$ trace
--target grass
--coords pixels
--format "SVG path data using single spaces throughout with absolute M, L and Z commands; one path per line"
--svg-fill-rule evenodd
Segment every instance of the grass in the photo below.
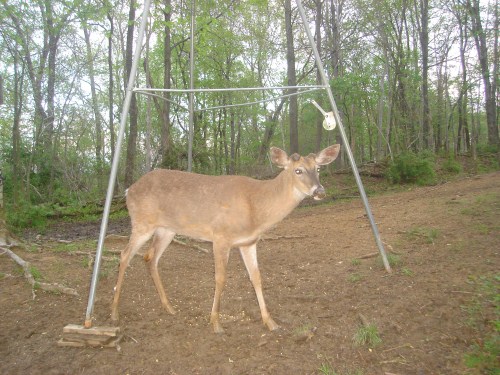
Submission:
M 414 272 L 410 269 L 405 267 L 401 269 L 401 273 L 402 275 L 411 277 L 414 276 Z
M 353 273 L 348 276 L 348 281 L 355 283 L 363 280 L 364 279 L 363 275 L 357 274 L 358 273 Z
M 414 227 L 409 229 L 406 233 L 406 237 L 411 241 L 420 241 L 427 244 L 434 244 L 439 235 L 439 230 L 435 228 L 419 227 Z
M 361 264 L 361 260 L 356 258 L 355 258 L 351 260 L 351 265 L 356 266 L 362 265 Z
M 353 337 L 354 343 L 358 346 L 368 346 L 373 348 L 380 344 L 382 341 L 378 332 L 378 328 L 372 323 L 366 325 L 360 326 Z
M 297 336 L 303 336 L 305 335 L 315 327 L 310 323 L 306 323 L 302 325 L 294 330 L 294 335 Z
M 41 272 L 34 266 L 30 266 L 29 271 L 33 277 L 35 281 L 40 281 L 42 278 Z
M 402 263 L 402 261 L 401 256 L 395 254 L 389 253 L 387 253 L 387 260 L 391 268 L 395 268 L 399 267 Z M 381 257 L 377 257 L 377 262 L 380 267 L 384 268 L 384 264 L 382 259 Z
M 95 250 L 96 244 L 96 240 L 92 239 L 81 241 L 76 241 L 69 243 L 58 243 L 52 246 L 52 251 L 58 253 L 82 251 Z
M 467 207 L 464 207 L 460 212 L 461 214 L 474 217 L 480 217 L 485 214 L 495 214 L 500 207 L 500 194 L 495 192 L 496 193 L 487 193 L 477 196 L 474 200 L 466 202 Z
M 494 375 L 500 375 L 500 366 L 498 360 L 500 357 L 500 273 L 495 275 L 481 276 L 476 278 L 470 277 L 469 282 L 473 284 L 476 290 L 475 298 L 466 305 L 462 306 L 462 310 L 466 314 L 465 324 L 475 331 L 478 337 L 474 341 L 469 350 L 464 356 L 464 362 L 470 368 L 478 370 L 483 374 Z
M 334 368 L 328 359 L 326 359 L 327 361 L 322 363 L 318 369 L 318 373 L 321 375 L 363 375 L 363 371 L 358 369 L 353 370 L 349 369 L 345 369 L 342 371 L 339 370 Z
M 319 374 L 324 375 L 363 375 L 363 371 L 361 370 L 346 370 L 341 372 L 336 370 L 333 367 L 330 363 L 322 363 L 318 370 Z

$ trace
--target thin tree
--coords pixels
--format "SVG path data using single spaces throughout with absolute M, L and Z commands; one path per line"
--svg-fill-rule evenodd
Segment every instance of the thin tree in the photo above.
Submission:
M 428 0 L 419 0 L 420 10 L 420 23 L 417 17 L 417 26 L 419 30 L 419 35 L 422 60 L 422 138 L 423 148 L 434 150 L 433 133 L 430 120 L 429 91 L 429 80 L 428 76 L 429 70 L 429 32 L 428 28 L 429 14 L 429 7 Z M 415 0 L 415 10 L 418 15 L 418 6 Z
M 315 0 L 316 9 L 315 28 L 315 32 L 316 46 L 318 51 L 321 57 L 322 47 L 322 35 L 321 26 L 323 21 L 322 10 L 323 0 Z M 316 122 L 316 134 L 315 151 L 320 151 L 321 147 L 323 131 L 323 116 L 318 116 Z M 317 68 L 316 77 L 316 82 L 319 86 L 322 84 L 321 72 Z
M 125 177 L 124 181 L 125 187 L 129 187 L 134 182 L 135 164 L 137 146 L 138 126 L 138 108 L 135 94 L 132 94 L 129 112 L 129 129 L 127 147 L 126 158 Z M 130 4 L 128 20 L 127 35 L 125 58 L 125 64 L 126 68 L 125 75 L 125 87 L 127 87 L 128 82 L 132 66 L 134 33 L 135 18 L 136 0 L 131 0 Z
M 110 144 L 111 155 L 114 155 L 115 151 L 115 144 L 114 115 L 114 89 L 113 60 L 113 46 L 114 24 L 114 18 L 112 12 L 112 7 L 110 3 L 105 4 L 108 6 L 107 18 L 109 22 L 108 41 L 108 51 L 107 55 L 108 71 L 108 110 L 109 118 Z
M 97 183 L 99 191 L 102 191 L 103 187 L 103 174 L 102 145 L 103 141 L 102 134 L 102 124 L 96 89 L 95 77 L 94 58 L 92 51 L 90 37 L 90 31 L 86 20 L 82 20 L 82 28 L 83 28 L 86 50 L 87 65 L 90 82 L 92 105 L 94 115 L 95 133 L 95 158 L 97 174 Z
M 292 17 L 292 13 L 291 0 L 285 0 L 285 19 L 286 41 L 287 78 L 288 86 L 297 86 L 297 80 L 295 67 L 296 57 L 295 59 L 294 39 Z M 290 98 L 289 107 L 290 137 L 290 153 L 299 153 L 298 127 L 298 102 L 297 95 L 294 95 Z M 291 89 L 289 93 L 296 93 L 298 89 Z
M 164 10 L 163 8 L 164 22 L 163 55 L 164 74 L 163 75 L 163 89 L 171 89 L 172 60 L 171 31 L 170 27 L 172 11 L 172 7 L 171 0 L 164 0 Z M 161 111 L 161 149 L 162 165 L 165 167 L 169 167 L 172 161 L 171 151 L 172 145 L 171 139 L 170 108 L 170 92 L 163 92 L 164 99 Z
M 488 144 L 500 150 L 500 140 L 496 113 L 497 109 L 496 96 L 496 84 L 495 82 L 498 72 L 491 73 L 488 52 L 488 47 L 486 39 L 486 34 L 482 25 L 479 0 L 467 0 L 465 4 L 470 16 L 470 27 L 475 43 L 479 60 L 481 72 L 483 80 L 488 133 Z M 498 44 L 498 29 L 495 33 L 496 37 L 495 44 Z

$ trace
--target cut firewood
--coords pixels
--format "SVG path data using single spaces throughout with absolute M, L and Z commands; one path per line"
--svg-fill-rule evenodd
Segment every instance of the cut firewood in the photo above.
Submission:
M 122 337 L 119 327 L 96 327 L 86 328 L 82 326 L 73 324 L 69 324 L 63 328 L 63 336 L 58 343 L 59 346 L 80 347 L 90 346 L 99 347 L 117 347 Z

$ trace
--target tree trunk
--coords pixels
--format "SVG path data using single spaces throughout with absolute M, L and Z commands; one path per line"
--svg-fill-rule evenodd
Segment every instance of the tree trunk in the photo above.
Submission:
M 467 8 L 471 18 L 471 31 L 474 37 L 480 65 L 484 88 L 485 98 L 485 107 L 487 119 L 488 137 L 488 144 L 500 150 L 500 139 L 496 116 L 496 92 L 493 91 L 496 85 L 492 83 L 488 58 L 488 51 L 485 32 L 484 32 L 481 21 L 480 14 L 479 0 L 467 0 Z M 495 72 L 494 74 L 493 81 L 495 80 Z
M 331 50 L 330 61 L 331 70 L 330 73 L 334 80 L 335 79 L 342 75 L 341 64 L 342 66 L 341 43 L 340 28 L 341 16 L 343 12 L 343 6 L 344 2 L 343 0 L 337 1 L 330 1 L 329 24 L 326 34 L 329 40 L 328 45 Z M 344 167 L 345 161 L 344 152 L 342 151 L 335 161 L 336 168 L 341 169 Z M 343 141 L 340 132 L 336 132 L 336 143 L 343 145 Z M 345 116 L 342 109 L 339 105 L 339 112 L 342 122 L 343 122 Z M 339 103 L 339 98 L 334 91 L 333 94 L 337 103 Z
M 109 118 L 110 143 L 110 147 L 112 158 L 115 153 L 115 144 L 114 117 L 114 94 L 113 59 L 113 44 L 112 42 L 114 30 L 114 24 L 113 15 L 108 11 L 107 17 L 109 21 L 110 27 L 108 38 L 108 52 L 107 56 L 108 68 L 108 94 L 109 102 L 108 106 Z
M 19 177 L 22 176 L 21 169 L 20 154 L 21 150 L 20 149 L 21 139 L 20 126 L 23 103 L 24 64 L 23 62 L 21 71 L 19 74 L 19 55 L 13 50 L 14 68 L 14 90 L 13 94 L 14 100 L 14 115 L 12 133 L 12 160 L 13 164 L 12 169 L 12 191 L 13 193 L 12 198 L 14 207 L 16 207 L 19 202 L 20 196 L 22 179 Z M 0 194 L 0 206 L 3 206 L 3 196 L 1 191 Z M 0 191 L 2 188 L 2 178 L 0 175 Z
M 429 51 L 428 20 L 428 0 L 420 0 L 420 12 L 421 22 L 420 39 L 422 58 L 422 123 L 423 143 L 423 147 L 432 151 L 434 151 L 433 133 L 430 121 L 429 93 L 428 84 L 429 59 L 428 55 Z
M 135 165 L 135 160 L 137 144 L 137 139 L 138 131 L 137 127 L 138 115 L 138 111 L 136 99 L 136 95 L 132 93 L 129 112 L 129 132 L 128 137 L 126 158 L 125 177 L 124 184 L 127 189 L 134 181 Z M 126 62 L 125 87 L 127 87 L 132 65 L 135 16 L 136 0 L 131 0 L 129 12 L 127 33 L 126 56 Z
M 87 60 L 87 64 L 89 72 L 91 90 L 92 104 L 94 114 L 95 128 L 95 152 L 97 175 L 98 190 L 102 192 L 103 186 L 103 177 L 102 148 L 102 128 L 101 119 L 96 91 L 95 78 L 95 73 L 90 38 L 90 33 L 84 20 L 83 25 L 82 24 L 86 46 Z
M 228 174 L 233 175 L 236 173 L 236 124 L 235 122 L 236 120 L 234 111 L 231 111 L 229 116 L 230 126 L 230 146 L 229 165 Z
M 315 30 L 316 42 L 316 47 L 320 56 L 321 56 L 322 46 L 322 39 L 321 26 L 323 21 L 322 18 L 322 4 L 323 0 L 315 0 L 316 10 Z M 321 151 L 322 147 L 323 124 L 324 116 L 318 114 L 316 122 L 316 134 L 315 151 Z M 321 76 L 321 72 L 317 68 L 316 79 L 316 83 L 319 85 L 323 84 Z M 317 100 L 321 107 L 321 99 L 320 99 L 323 95 L 319 95 Z
M 148 172 L 152 169 L 151 146 L 151 96 L 148 95 L 146 98 L 146 123 L 145 146 L 145 156 L 146 172 Z M 146 84 L 148 88 L 152 87 L 150 80 L 149 82 L 150 72 L 149 64 L 150 46 L 151 26 L 149 22 L 148 22 L 146 30 L 146 41 L 145 56 L 144 60 L 146 75 Z
M 3 77 L 0 73 L 0 106 L 4 104 L 3 93 Z
M 165 8 L 163 12 L 164 16 L 164 38 L 163 42 L 164 54 L 163 58 L 164 72 L 163 89 L 171 89 L 171 32 L 170 28 L 171 14 L 172 9 L 171 0 L 164 0 Z M 162 124 L 161 125 L 161 146 L 162 166 L 167 167 L 171 166 L 171 148 L 170 126 L 171 128 L 170 119 L 170 92 L 164 92 L 163 95 L 165 99 L 163 105 L 161 113 Z
M 295 62 L 294 37 L 293 33 L 291 0 L 285 0 L 285 18 L 286 40 L 286 44 L 287 50 L 286 54 L 287 62 L 287 72 L 288 86 L 296 86 L 297 82 L 295 66 Z M 290 153 L 299 153 L 298 124 L 298 104 L 297 95 L 290 97 L 289 108 L 290 136 Z M 292 89 L 288 92 L 292 94 L 297 92 L 297 89 Z

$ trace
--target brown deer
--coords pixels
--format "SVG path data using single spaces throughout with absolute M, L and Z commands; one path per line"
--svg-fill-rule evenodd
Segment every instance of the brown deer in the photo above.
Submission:
M 289 157 L 282 149 L 272 147 L 270 151 L 272 162 L 285 170 L 273 179 L 263 181 L 241 176 L 209 176 L 171 170 L 155 170 L 146 174 L 128 189 L 126 200 L 132 226 L 131 236 L 128 244 L 122 253 L 111 313 L 112 320 L 118 320 L 118 305 L 125 272 L 132 258 L 142 245 L 154 235 L 152 243 L 144 258 L 149 264 L 149 269 L 164 308 L 174 315 L 174 310 L 167 298 L 158 271 L 158 262 L 162 254 L 176 234 L 212 242 L 215 264 L 215 293 L 211 317 L 211 322 L 216 333 L 224 332 L 219 319 L 220 301 L 226 279 L 226 268 L 231 248 L 239 249 L 257 296 L 263 321 L 271 331 L 278 328 L 267 310 L 262 291 L 261 277 L 257 262 L 256 245 L 262 234 L 284 218 L 305 198 L 309 196 L 318 200 L 324 198 L 325 191 L 319 180 L 319 166 L 331 163 L 338 155 L 341 146 L 333 145 L 316 154 L 311 154 L 306 157 L 294 154 Z

